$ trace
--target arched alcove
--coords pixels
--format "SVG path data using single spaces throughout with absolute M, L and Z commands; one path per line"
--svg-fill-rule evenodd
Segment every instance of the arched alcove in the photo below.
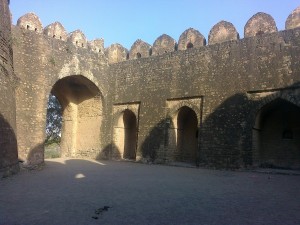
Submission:
M 300 108 L 293 104 L 283 99 L 276 99 L 262 108 L 257 115 L 255 125 L 253 129 L 253 146 L 256 160 L 258 165 L 264 167 L 282 168 L 291 169 L 300 169 Z
M 122 112 L 118 118 L 114 127 L 114 140 L 119 153 L 119 157 L 126 159 L 131 159 L 135 160 L 136 159 L 136 155 L 137 133 L 137 119 L 135 115 L 131 110 L 127 109 Z
M 190 108 L 186 106 L 182 106 L 178 111 L 177 118 L 177 143 L 176 150 L 174 156 L 175 161 L 188 162 L 195 163 L 197 160 L 198 138 L 198 122 L 196 113 Z
M 100 150 L 100 131 L 102 119 L 102 100 L 100 91 L 96 85 L 88 79 L 80 75 L 76 75 L 63 78 L 57 81 L 54 85 L 51 92 L 58 100 L 62 108 L 62 119 L 61 142 L 60 149 L 61 147 L 61 153 L 63 157 L 82 157 L 95 158 Z

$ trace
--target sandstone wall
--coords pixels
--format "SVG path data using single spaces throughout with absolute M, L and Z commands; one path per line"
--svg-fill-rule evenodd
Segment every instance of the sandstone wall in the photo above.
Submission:
M 89 83 L 96 86 L 99 92 L 98 96 L 92 96 L 100 100 L 101 110 L 101 131 L 103 131 L 97 139 L 102 140 L 98 148 L 87 149 L 88 152 L 82 154 L 82 156 L 88 155 L 95 158 L 100 154 L 101 146 L 106 146 L 110 138 L 110 133 L 105 132 L 106 127 L 110 127 L 109 121 L 106 116 L 110 114 L 110 108 L 108 104 L 110 96 L 107 94 L 111 92 L 111 81 L 107 75 L 107 69 L 108 65 L 107 60 L 102 53 L 96 53 L 86 48 L 86 46 L 77 46 L 69 41 L 60 40 L 54 37 L 49 37 L 31 30 L 13 27 L 14 55 L 15 74 L 20 78 L 16 93 L 17 109 L 17 134 L 19 153 L 20 158 L 31 164 L 43 163 L 43 159 L 47 106 L 48 97 L 54 86 L 60 80 L 70 77 L 75 78 L 66 85 L 71 85 L 79 80 L 79 84 L 88 90 L 92 88 Z M 75 96 L 75 99 L 69 101 L 65 108 L 70 109 L 73 102 L 76 106 L 77 111 L 77 105 L 87 99 L 78 99 L 89 93 L 81 94 L 81 90 L 71 89 L 74 93 L 67 93 L 68 88 L 65 85 L 66 96 L 59 96 L 62 106 L 64 100 Z M 76 118 L 76 125 L 83 113 L 82 109 Z M 81 136 L 79 140 L 86 138 L 86 136 Z M 74 155 L 66 154 L 66 156 L 76 156 Z M 53 94 L 59 94 L 58 90 Z M 85 110 L 87 107 L 80 107 Z M 76 79 L 82 77 L 85 79 Z M 79 94 L 76 95 L 77 90 Z
M 0 173 L 4 172 L 5 176 L 11 173 L 17 172 L 18 168 L 17 139 L 16 141 L 16 116 L 15 112 L 16 108 L 15 101 L 15 86 L 17 81 L 13 71 L 13 61 L 11 29 L 10 13 L 7 0 L 0 0 L 0 46 L 1 44 L 0 53 L 0 97 L 1 95 L 0 102 Z
M 17 135 L 19 156 L 31 165 L 43 162 L 43 144 L 45 137 L 46 109 L 49 92 L 55 93 L 63 107 L 64 113 L 62 145 L 64 156 L 99 158 L 121 158 L 127 155 L 131 159 L 141 160 L 145 159 L 161 163 L 171 163 L 182 157 L 194 160 L 197 165 L 233 168 L 266 163 L 262 156 L 260 139 L 266 136 L 260 134 L 261 127 L 270 125 L 259 122 L 266 118 L 265 106 L 269 104 L 281 107 L 276 101 L 280 99 L 291 104 L 295 107 L 300 107 L 300 73 L 299 69 L 300 41 L 300 28 L 297 28 L 299 10 L 295 10 L 289 18 L 289 24 L 293 24 L 292 29 L 278 32 L 273 20 L 269 15 L 258 13 L 249 20 L 245 27 L 246 38 L 239 40 L 239 35 L 231 22 L 222 21 L 214 26 L 210 33 L 207 47 L 205 39 L 200 33 L 190 28 L 181 35 L 179 47 L 174 39 L 167 35 L 161 35 L 152 46 L 138 39 L 129 51 L 119 44 L 114 44 L 104 50 L 102 39 L 89 43 L 82 32 L 78 30 L 69 34 L 67 39 L 61 23 L 48 26 L 41 32 L 41 22 L 34 15 L 22 17 L 18 26 L 13 28 L 14 71 L 19 78 L 16 94 Z M 289 140 L 288 146 L 299 149 L 299 130 L 293 128 L 295 138 Z M 197 151 L 185 155 L 180 153 L 180 143 Z M 295 153 L 292 168 L 300 168 L 300 157 Z M 269 152 L 267 158 L 274 159 L 279 156 Z M 39 24 L 38 29 L 31 29 L 32 24 Z M 275 145 L 276 141 L 271 141 L 266 144 Z M 280 142 L 287 141 L 280 137 Z M 186 125 L 189 130 L 185 133 Z
M 235 167 L 245 164 L 251 164 L 255 158 L 252 151 L 252 128 L 254 124 L 256 114 L 262 104 L 284 95 L 290 89 L 289 95 L 296 96 L 295 104 L 299 104 L 299 97 L 298 92 L 300 79 L 298 55 L 300 49 L 298 37 L 300 33 L 300 29 L 296 29 L 247 38 L 237 41 L 231 41 L 190 50 L 167 53 L 161 56 L 138 59 L 111 65 L 109 69 L 110 77 L 114 76 L 115 82 L 113 105 L 128 105 L 135 102 L 140 103 L 138 144 L 137 157 L 152 157 L 162 160 L 170 160 L 170 146 L 172 134 L 168 134 L 168 127 L 172 118 L 172 112 L 180 107 L 185 105 L 195 109 L 199 116 L 198 120 L 200 133 L 199 142 L 199 162 L 208 165 L 226 167 Z

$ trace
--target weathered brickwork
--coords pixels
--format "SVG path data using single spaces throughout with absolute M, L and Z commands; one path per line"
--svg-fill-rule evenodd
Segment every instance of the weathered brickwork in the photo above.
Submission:
M 245 27 L 245 39 L 239 39 L 239 35 L 232 23 L 221 21 L 211 29 L 208 39 L 208 44 L 201 33 L 191 28 L 182 33 L 177 45 L 176 40 L 165 34 L 156 39 L 152 46 L 140 40 L 136 41 L 129 51 L 119 44 L 114 44 L 104 50 L 102 38 L 88 43 L 82 31 L 71 32 L 66 40 L 63 25 L 54 24 L 45 28 L 43 32 L 28 28 L 26 24 L 39 24 L 39 18 L 24 16 L 21 24 L 13 28 L 14 69 L 19 80 L 16 92 L 17 137 L 19 157 L 29 164 L 37 164 L 43 162 L 47 102 L 49 93 L 54 94 L 61 103 L 63 111 L 62 154 L 69 157 L 109 158 L 149 161 L 160 163 L 187 162 L 202 166 L 226 168 L 235 168 L 251 166 L 263 166 L 300 169 L 300 132 L 299 128 L 300 88 L 300 39 L 299 12 L 297 8 L 287 19 L 287 30 L 278 32 L 273 18 L 267 14 L 259 13 L 250 18 Z

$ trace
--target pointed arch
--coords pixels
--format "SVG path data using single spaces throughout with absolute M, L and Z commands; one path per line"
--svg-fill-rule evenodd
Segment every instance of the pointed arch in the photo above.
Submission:
M 300 107 L 288 99 L 287 96 L 281 95 L 281 96 L 269 101 L 260 108 L 256 116 L 253 128 L 253 152 L 255 161 L 257 165 L 265 167 L 271 167 L 295 169 L 299 169 L 300 167 Z
M 137 136 L 138 128 L 138 124 L 137 117 L 133 111 L 129 109 L 126 109 L 122 111 L 115 114 L 114 119 L 113 138 L 117 149 L 114 150 L 115 153 L 115 157 L 120 158 L 134 160 L 136 159 Z M 119 153 L 117 157 L 116 153 Z
M 79 158 L 91 157 L 95 158 L 100 151 L 100 133 L 102 121 L 103 104 L 102 99 L 102 95 L 99 89 L 95 84 L 85 77 L 80 75 L 74 75 L 72 76 L 68 76 L 58 80 L 52 87 L 51 93 L 56 96 L 62 108 L 62 123 L 61 150 L 62 156 L 73 157 L 81 157 Z

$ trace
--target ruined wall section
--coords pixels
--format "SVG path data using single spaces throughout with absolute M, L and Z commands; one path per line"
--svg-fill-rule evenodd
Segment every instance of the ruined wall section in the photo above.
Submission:
M 166 134 L 166 128 L 169 122 L 167 105 L 166 101 L 174 99 L 184 101 L 185 99 L 203 97 L 203 106 L 200 147 L 200 162 L 206 165 L 226 167 L 237 167 L 244 164 L 251 164 L 251 129 L 252 123 L 250 114 L 255 114 L 256 101 L 249 101 L 247 92 L 252 91 L 287 88 L 293 85 L 299 85 L 300 79 L 298 54 L 300 49 L 299 36 L 299 29 L 270 34 L 265 34 L 250 38 L 243 39 L 239 41 L 230 41 L 185 51 L 171 52 L 161 56 L 139 59 L 115 64 L 110 66 L 110 76 L 115 78 L 115 88 L 113 104 L 118 104 L 134 102 L 140 102 L 138 145 L 137 158 L 150 157 L 156 159 L 165 160 L 169 138 Z
M 103 109 L 102 133 L 101 134 L 102 146 L 89 153 L 95 158 L 99 153 L 101 148 L 104 148 L 107 144 L 105 141 L 110 139 L 110 134 L 105 131 L 110 125 L 106 115 L 110 115 L 111 107 L 108 107 L 110 101 L 108 93 L 110 93 L 111 81 L 106 72 L 108 64 L 107 60 L 103 54 L 94 52 L 86 48 L 77 47 L 70 42 L 63 41 L 56 37 L 48 36 L 29 30 L 18 27 L 13 27 L 13 48 L 15 52 L 14 57 L 15 72 L 19 78 L 19 82 L 16 93 L 17 105 L 17 131 L 18 145 L 20 158 L 24 160 L 29 164 L 37 164 L 43 162 L 46 119 L 48 97 L 54 84 L 60 79 L 74 75 L 82 75 L 95 84 L 99 89 L 102 95 L 101 98 Z
M 15 97 L 15 87 L 17 80 L 14 74 L 13 69 L 13 59 L 11 29 L 10 11 L 8 5 L 8 0 L 0 0 L 0 69 L 0 138 L 0 179 L 3 175 L 5 176 L 18 171 L 18 155 L 17 151 L 16 128 L 16 116 L 15 112 L 16 108 Z

